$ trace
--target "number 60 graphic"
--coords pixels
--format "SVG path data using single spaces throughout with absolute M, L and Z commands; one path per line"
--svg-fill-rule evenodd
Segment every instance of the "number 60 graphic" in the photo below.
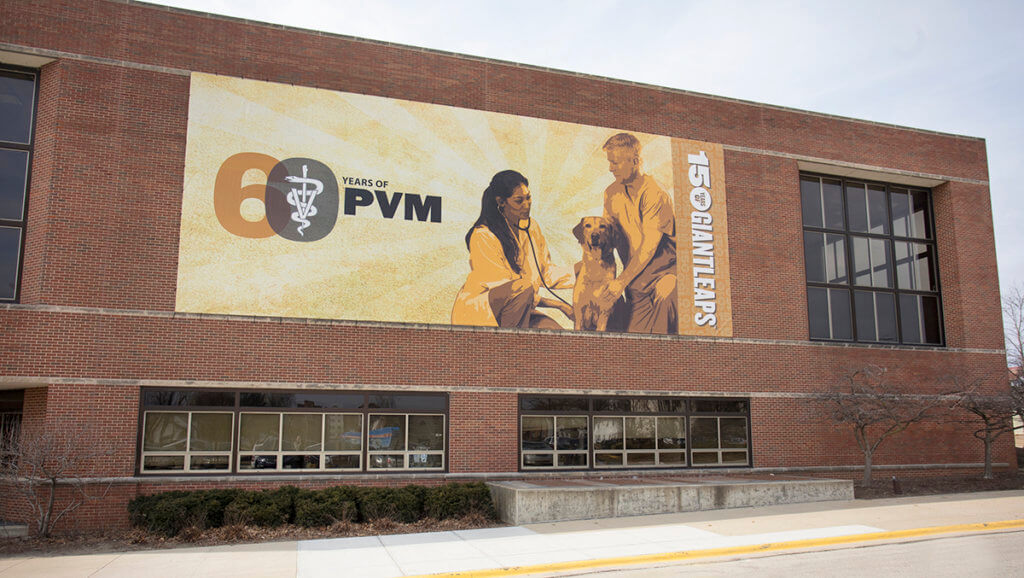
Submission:
M 320 240 L 333 230 L 338 217 L 339 199 L 338 186 L 334 174 L 326 165 L 313 159 L 293 158 L 282 161 L 261 153 L 244 152 L 233 155 L 224 161 L 217 174 L 214 187 L 214 208 L 217 219 L 228 232 L 245 238 L 264 238 L 277 235 L 293 241 L 310 242 Z M 265 217 L 256 221 L 249 221 L 241 215 L 241 204 L 250 197 L 264 203 Z M 267 175 L 266 185 L 253 184 L 242 186 L 243 174 L 254 169 Z

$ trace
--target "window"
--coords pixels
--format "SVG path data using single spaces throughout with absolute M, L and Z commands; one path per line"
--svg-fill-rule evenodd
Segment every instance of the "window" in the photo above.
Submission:
M 614 417 L 594 417 L 595 443 L 595 466 L 600 467 L 617 467 L 686 466 L 686 452 L 685 418 L 672 416 Z
M 441 470 L 445 469 L 447 396 L 436 394 L 406 394 L 299 392 L 247 392 L 145 389 L 142 393 L 143 415 L 140 456 L 140 472 L 266 473 L 275 472 L 353 472 L 389 470 Z
M 521 467 L 526 468 L 579 468 L 588 466 L 588 441 L 589 437 L 588 416 L 521 416 Z
M 16 456 L 15 448 L 19 440 L 24 394 L 24 390 L 6 390 L 0 392 L 0 468 L 7 466 Z
M 804 252 L 807 287 L 809 331 L 811 339 L 921 345 L 942 345 L 943 339 L 936 253 L 929 191 L 893 185 L 870 183 L 831 177 L 801 174 L 800 187 L 804 234 Z
M 222 412 L 173 412 L 155 411 L 144 413 L 141 471 L 229 471 L 230 465 L 234 414 Z
M 749 404 L 746 400 L 634 397 L 545 396 L 520 396 L 520 465 L 522 469 L 584 469 L 684 467 L 691 463 L 696 466 L 745 466 L 749 464 L 748 443 Z M 701 446 L 693 445 L 692 458 L 688 460 L 688 438 L 700 436 Z
M 748 438 L 747 427 L 747 422 L 746 418 L 704 417 L 692 417 L 691 422 L 692 463 L 696 466 L 731 465 L 744 465 L 748 464 L 747 451 Z
M 240 414 L 238 471 L 272 470 L 361 470 L 362 431 L 362 414 L 278 413 L 244 413 Z
M 34 72 L 0 68 L 0 302 L 13 302 L 19 299 L 19 282 L 27 216 L 27 198 L 33 142 L 33 131 L 37 84 L 37 78 Z
M 370 426 L 368 435 L 369 451 L 369 469 L 433 469 L 438 470 L 444 468 L 444 438 L 445 424 L 443 415 L 415 414 L 370 414 Z

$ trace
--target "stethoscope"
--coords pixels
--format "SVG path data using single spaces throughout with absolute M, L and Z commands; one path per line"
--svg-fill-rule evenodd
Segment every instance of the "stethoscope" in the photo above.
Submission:
M 507 220 L 503 213 L 503 217 L 511 230 L 520 230 L 526 233 L 535 264 L 537 273 L 543 286 L 557 299 L 572 308 L 573 305 L 564 299 L 548 286 L 541 269 L 532 238 L 529 230 L 532 224 L 532 218 L 528 216 L 526 227 L 521 227 L 518 222 L 514 225 Z

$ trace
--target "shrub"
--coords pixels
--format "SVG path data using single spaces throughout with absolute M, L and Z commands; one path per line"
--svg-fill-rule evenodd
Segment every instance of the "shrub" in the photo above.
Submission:
M 240 490 L 228 489 L 226 490 L 188 491 L 175 491 L 137 497 L 129 503 L 128 508 L 131 522 L 150 531 L 176 537 L 185 528 L 194 527 L 200 530 L 207 528 L 222 526 L 224 520 L 225 510 Z
M 411 485 L 398 488 L 390 488 L 372 487 L 360 489 L 358 496 L 359 513 L 362 520 L 367 521 L 386 519 L 398 522 L 413 522 L 421 519 L 424 489 L 420 486 Z
M 255 491 L 232 489 L 189 491 L 173 491 L 136 497 L 128 505 L 130 520 L 134 526 L 171 537 L 229 525 L 250 525 L 274 527 L 289 523 L 310 527 L 345 522 L 384 520 L 409 523 L 419 520 L 424 516 L 440 519 L 468 516 L 481 516 L 493 520 L 496 516 L 487 486 L 483 483 L 451 484 L 429 488 L 413 485 L 397 488 L 334 486 L 319 491 L 301 490 L 293 486 L 284 486 L 273 490 Z
M 335 486 L 318 491 L 302 491 L 297 494 L 295 500 L 295 512 L 294 523 L 305 527 L 326 526 L 339 522 L 353 522 L 357 520 L 358 514 L 357 491 L 351 487 L 343 486 Z
M 234 500 L 241 491 L 237 489 L 220 489 L 216 490 L 207 490 L 202 492 L 202 506 L 205 512 L 206 527 L 214 528 L 222 526 L 224 522 L 225 512 L 227 508 Z
M 266 527 L 275 527 L 289 523 L 294 519 L 294 501 L 300 490 L 293 486 L 283 486 L 274 490 L 252 491 L 240 491 L 224 512 L 223 522 L 231 524 L 248 524 Z
M 151 511 L 157 502 L 163 494 L 148 494 L 146 495 L 140 495 L 129 501 L 127 507 L 130 522 L 133 526 L 140 527 L 148 527 Z
M 480 515 L 487 519 L 496 519 L 496 513 L 488 487 L 482 482 L 461 484 L 451 483 L 427 489 L 423 504 L 424 515 L 436 519 L 456 518 L 471 515 Z

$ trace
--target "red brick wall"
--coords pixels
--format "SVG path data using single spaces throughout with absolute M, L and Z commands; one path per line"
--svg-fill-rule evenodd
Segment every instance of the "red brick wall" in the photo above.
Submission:
M 174 304 L 189 80 L 185 77 L 147 72 L 122 67 L 64 60 L 43 67 L 40 77 L 40 113 L 37 123 L 24 269 L 26 277 L 21 302 L 26 303 L 173 310 Z
M 751 405 L 751 431 L 755 467 L 786 467 L 863 466 L 864 458 L 854 439 L 853 430 L 848 426 L 836 424 L 827 418 L 829 405 L 818 399 L 754 399 Z M 932 419 L 909 426 L 907 430 L 893 435 L 882 442 L 873 456 L 873 466 L 917 464 L 947 464 L 984 463 L 984 444 L 971 434 L 983 425 L 964 410 L 939 411 Z M 1011 471 L 1016 462 L 1014 449 L 1007 434 L 1000 438 L 993 455 L 993 462 L 1010 464 Z M 880 432 L 877 427 L 869 430 L 872 440 L 877 440 Z M 859 473 L 851 472 L 844 477 L 859 479 Z
M 515 472 L 519 467 L 517 395 L 505 393 L 453 392 L 449 400 L 449 469 L 454 472 Z
M 193 319 L 96 313 L 43 312 L 13 308 L 0 315 L 0 343 L 9 353 L 4 363 L 7 375 L 46 375 L 69 378 L 191 380 L 294 383 L 321 383 L 328 387 L 361 384 L 387 386 L 416 386 L 432 389 L 503 386 L 531 390 L 545 389 L 682 392 L 815 392 L 836 381 L 847 369 L 872 363 L 889 369 L 894 379 L 934 394 L 949 390 L 940 383 L 953 375 L 988 377 L 986 388 L 1006 388 L 992 370 L 1001 368 L 1003 354 L 936 349 L 902 349 L 802 343 L 733 340 L 713 341 L 679 338 L 646 338 L 418 327 L 324 324 L 276 320 Z M 297 360 L 294 350 L 309 352 Z
M 808 333 L 807 318 L 806 279 L 802 257 L 803 245 L 802 217 L 800 211 L 799 172 L 796 160 L 729 151 L 726 155 L 727 196 L 730 270 L 732 286 L 734 336 L 767 339 L 783 339 L 806 340 Z
M 999 303 L 998 276 L 990 199 L 987 186 L 954 182 L 949 182 L 934 189 L 933 194 L 940 284 L 942 292 L 947 344 L 952 347 L 971 347 L 1000 349 L 1004 346 L 1001 312 L 993 309 Z
M 86 470 L 78 473 L 88 476 L 118 477 L 133 475 L 135 468 L 136 437 L 138 430 L 139 388 L 75 384 L 58 384 L 47 387 L 47 427 L 58 436 L 74 436 L 77 445 L 91 457 L 81 465 Z

